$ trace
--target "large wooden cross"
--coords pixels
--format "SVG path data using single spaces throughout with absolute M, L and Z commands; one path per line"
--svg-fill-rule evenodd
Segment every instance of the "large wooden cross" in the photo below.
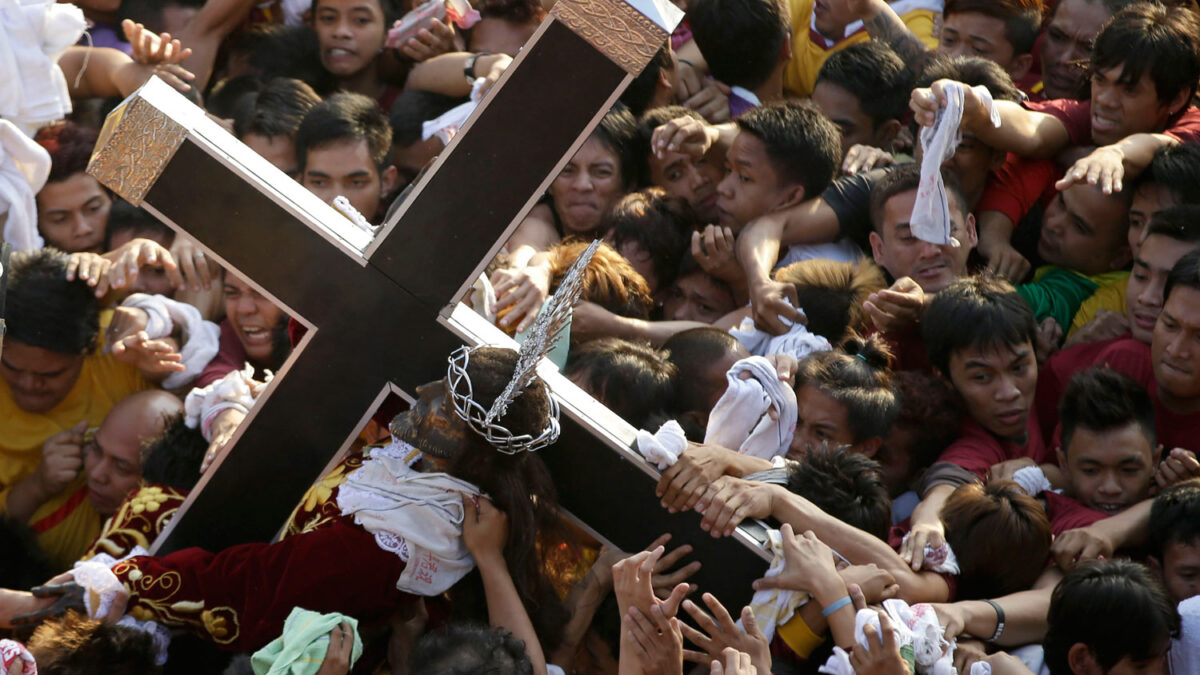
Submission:
M 444 376 L 447 356 L 463 338 L 474 343 L 514 343 L 456 302 L 628 84 L 666 40 L 681 15 L 667 0 L 559 0 L 547 19 L 400 209 L 372 238 L 235 139 L 165 84 L 152 80 L 108 118 L 88 171 L 116 193 L 197 240 L 224 265 L 236 270 L 310 329 L 213 468 L 204 476 L 157 544 L 157 554 L 197 545 L 213 550 L 244 542 L 271 540 L 306 490 L 344 451 L 389 390 L 403 393 Z M 763 553 L 752 532 L 740 531 L 737 542 L 715 541 L 699 529 L 696 514 L 668 515 L 658 504 L 652 487 L 658 473 L 631 450 L 635 430 L 542 363 L 542 371 L 568 415 L 560 442 L 541 453 L 551 469 L 564 507 L 598 536 L 627 550 L 637 550 L 665 530 L 696 547 L 696 556 L 711 562 L 694 581 L 737 606 L 749 598 L 750 581 L 763 573 Z

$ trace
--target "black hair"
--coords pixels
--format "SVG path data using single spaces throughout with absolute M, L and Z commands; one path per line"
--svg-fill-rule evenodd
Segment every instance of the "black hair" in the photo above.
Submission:
M 1160 655 L 1168 649 L 1170 639 L 1178 630 L 1179 618 L 1175 608 L 1168 602 L 1162 589 L 1143 565 L 1126 560 L 1084 563 L 1067 574 L 1054 589 L 1047 617 L 1047 631 L 1043 641 L 1045 664 L 1052 675 L 1068 675 L 1073 672 L 1069 663 L 1069 652 L 1075 644 L 1084 644 L 1105 673 L 1126 657 L 1134 661 L 1144 661 Z
M 1196 92 L 1197 82 L 1200 78 L 1200 21 L 1191 10 L 1181 7 L 1167 7 L 1155 2 L 1136 2 L 1116 13 L 1096 38 L 1091 57 L 1091 71 L 1095 72 L 1122 67 L 1117 83 L 1133 86 L 1147 73 L 1156 88 L 1159 103 L 1171 102 L 1180 92 L 1188 92 L 1183 105 L 1188 104 Z
M 814 352 L 799 362 L 795 378 L 797 390 L 804 385 L 811 386 L 845 406 L 855 443 L 874 438 L 884 438 L 899 415 L 900 404 L 891 385 L 891 368 L 892 356 L 887 345 L 879 335 L 875 334 L 865 339 L 855 336 L 848 338 L 836 350 Z
M 958 13 L 976 13 L 1004 21 L 1005 27 L 1005 38 L 1012 46 L 1014 55 L 1028 54 L 1032 52 L 1042 23 L 1042 0 L 946 0 L 943 12 L 943 17 Z
M 657 280 L 657 292 L 667 289 L 676 277 L 682 257 L 689 254 L 690 236 L 700 223 L 685 199 L 667 196 L 661 188 L 649 188 L 625 196 L 605 215 L 601 228 L 613 249 L 618 251 L 627 243 L 635 243 L 648 254 Z
M 293 78 L 277 77 L 266 82 L 258 91 L 243 97 L 234 116 L 234 133 L 240 140 L 251 134 L 267 137 L 285 136 L 290 137 L 294 135 L 307 113 L 320 103 L 321 99 L 307 83 Z
M 621 172 L 622 184 L 627 187 L 637 185 L 641 180 L 638 169 L 639 161 L 636 155 L 637 121 L 623 103 L 618 102 L 602 117 L 592 133 L 592 138 L 597 139 L 600 143 L 617 156 Z
M 165 26 L 162 13 L 167 6 L 175 6 L 200 9 L 204 4 L 205 0 L 121 0 L 116 13 L 119 19 L 127 18 L 137 23 L 141 23 L 154 32 L 159 34 L 165 30 Z M 126 42 L 122 31 L 118 31 L 119 40 Z
M 161 433 L 147 442 L 143 449 L 142 475 L 145 482 L 165 485 L 184 493 L 190 492 L 201 476 L 200 469 L 208 445 L 199 429 L 189 428 L 182 413 L 169 417 Z
M 652 102 L 657 87 L 660 74 L 664 71 L 672 71 L 673 65 L 669 40 L 660 48 L 637 77 L 632 80 L 618 100 L 624 104 L 635 117 L 641 116 L 649 107 Z
M 405 0 L 377 0 L 384 17 L 384 24 L 385 30 L 391 27 L 395 21 L 401 19 L 406 12 L 406 4 Z M 310 8 L 315 15 L 320 0 L 313 0 Z
M 410 672 L 425 675 L 532 675 L 533 667 L 523 643 L 506 630 L 476 624 L 449 624 L 422 636 L 413 649 L 409 661 Z
M 1063 394 L 1058 407 L 1061 423 L 1061 448 L 1066 454 L 1076 429 L 1080 427 L 1096 433 L 1117 429 L 1132 423 L 1137 423 L 1152 449 L 1157 445 L 1153 404 L 1145 388 L 1130 377 L 1105 367 L 1094 367 L 1074 374 L 1071 378 Z
M 765 83 L 778 66 L 782 49 L 791 33 L 788 17 L 777 0 L 698 0 L 690 4 L 688 11 L 688 24 L 692 31 L 695 43 L 702 53 L 713 77 L 730 86 L 738 86 L 753 90 Z
M 69 121 L 43 127 L 38 130 L 34 138 L 49 154 L 51 161 L 50 169 L 46 182 L 52 183 L 66 180 L 77 174 L 85 172 L 98 138 L 98 132 L 94 129 Z
M 774 277 L 778 281 L 794 284 L 798 308 L 804 312 L 809 332 L 824 337 L 836 345 L 855 334 L 864 332 L 871 327 L 870 318 L 862 306 L 870 295 L 887 287 L 882 270 L 865 258 L 856 263 L 814 258 L 793 263 L 776 271 Z
M 1179 259 L 1168 274 L 1164 284 L 1163 295 L 1164 304 L 1169 299 L 1171 292 L 1177 285 L 1200 291 L 1200 248 L 1189 252 Z
M 453 108 L 463 103 L 466 99 L 447 96 L 429 91 L 413 89 L 406 89 L 394 100 L 389 116 L 389 121 L 392 131 L 394 145 L 407 147 L 423 140 L 423 122 L 435 119 Z
M 576 381 L 593 396 L 636 428 L 645 428 L 648 415 L 667 408 L 671 402 L 673 390 L 673 380 L 676 370 L 663 351 L 643 344 L 612 337 L 593 339 L 571 350 L 563 373 Z
M 240 110 L 246 106 L 245 101 L 250 100 L 262 89 L 262 81 L 256 75 L 247 74 L 225 78 L 215 83 L 205 97 L 204 108 L 213 116 L 224 119 L 236 119 Z
M 316 105 L 305 115 L 296 132 L 295 139 L 297 157 L 301 171 L 306 167 L 308 151 L 329 144 L 348 141 L 365 141 L 368 145 L 370 155 L 381 173 L 388 164 L 391 148 L 391 128 L 374 100 L 364 95 L 352 93 L 338 93 Z
M 835 518 L 884 540 L 891 525 L 891 501 L 883 481 L 880 466 L 875 460 L 845 448 L 824 445 L 807 451 L 796 463 L 789 465 L 787 489 L 807 499 Z
M 1037 328 L 1033 314 L 1028 305 L 1009 283 L 989 276 L 974 276 L 957 280 L 935 295 L 922 317 L 921 332 L 931 367 L 948 377 L 951 356 L 968 348 L 1014 350 L 1026 344 L 1035 345 Z
M 105 250 L 112 250 L 111 242 L 117 234 L 129 232 L 132 238 L 148 238 L 156 241 L 163 242 L 163 246 L 169 248 L 175 239 L 175 232 L 141 207 L 134 206 L 122 199 L 116 198 L 112 203 L 105 235 Z
M 1180 143 L 1163 147 L 1155 152 L 1150 163 L 1137 182 L 1138 186 L 1149 183 L 1161 186 L 1172 192 L 1182 204 L 1200 204 L 1200 147 L 1192 144 Z
M 36 662 L 38 671 L 47 675 L 84 675 L 97 672 L 98 667 L 107 675 L 147 675 L 160 672 L 160 668 L 155 665 L 156 651 L 151 633 L 128 626 L 111 624 L 89 619 L 72 610 L 60 617 L 47 620 L 35 630 L 27 645 Z
M 913 162 L 894 167 L 885 173 L 872 187 L 869 208 L 873 231 L 883 234 L 884 209 L 888 201 L 897 195 L 918 190 L 921 178 L 921 163 Z M 955 174 L 947 171 L 944 168 L 940 170 L 946 190 L 951 209 L 957 209 L 964 220 L 969 213 L 961 187 Z
M 332 74 L 325 70 L 320 60 L 318 37 L 310 25 L 257 24 L 250 29 L 246 38 L 250 53 L 250 64 L 263 79 L 283 77 L 295 79 L 309 84 L 318 95 L 327 95 L 336 91 L 336 81 Z
M 886 121 L 903 119 L 905 115 L 912 86 L 912 74 L 898 55 L 884 43 L 871 40 L 849 46 L 830 55 L 818 72 L 816 83 L 827 82 L 844 90 L 857 99 L 863 112 L 870 117 L 875 128 Z
M 658 107 L 646 111 L 637 122 L 637 129 L 635 139 L 635 150 L 638 167 L 638 187 L 648 187 L 653 185 L 650 176 L 649 161 L 652 153 L 651 144 L 653 134 L 655 129 L 675 119 L 686 116 L 706 124 L 702 114 L 680 105 L 671 105 Z
M 99 331 L 99 303 L 90 287 L 82 280 L 67 281 L 66 276 L 68 256 L 56 249 L 45 248 L 34 251 L 13 253 L 10 261 L 11 267 L 6 309 L 7 337 L 25 344 L 61 354 L 85 355 L 94 352 Z
M 1200 204 L 1181 204 L 1166 208 L 1154 214 L 1143 236 L 1143 240 L 1152 235 L 1161 235 L 1183 243 L 1192 244 L 1200 244 Z
M 48 558 L 37 542 L 37 534 L 25 523 L 3 514 L 0 518 L 0 566 L 0 587 L 17 590 L 27 590 L 34 586 L 41 585 L 57 571 L 50 563 Z
M 749 133 L 763 142 L 767 156 L 778 174 L 781 185 L 799 184 L 803 187 L 805 199 L 815 197 L 829 187 L 841 158 L 841 136 L 836 126 L 811 105 L 790 100 L 763 105 L 746 112 L 736 122 L 741 133 Z
M 1022 94 L 1008 73 L 994 61 L 976 56 L 948 56 L 944 54 L 933 53 L 929 55 L 928 61 L 916 79 L 914 87 L 928 87 L 935 81 L 941 79 L 950 79 L 972 86 L 985 86 L 995 100 L 1018 101 L 1022 99 Z
M 705 326 L 682 331 L 672 336 L 662 345 L 670 361 L 676 367 L 674 402 L 674 410 L 680 413 L 698 411 L 706 414 L 710 412 L 707 408 L 711 393 L 705 380 L 706 372 L 711 365 L 731 354 L 750 356 L 741 343 L 727 332 L 710 326 Z
M 1191 480 L 1174 485 L 1160 493 L 1154 500 L 1151 510 L 1148 528 L 1149 548 L 1148 553 L 1162 563 L 1166 547 L 1173 544 L 1192 546 L 1200 545 L 1200 482 Z

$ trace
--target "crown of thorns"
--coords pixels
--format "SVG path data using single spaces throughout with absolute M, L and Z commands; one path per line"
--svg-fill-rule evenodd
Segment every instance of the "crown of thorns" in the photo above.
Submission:
M 554 346 L 569 322 L 571 309 L 582 291 L 583 273 L 600 245 L 600 240 L 591 243 L 569 268 L 558 288 L 528 332 L 519 352 L 513 375 L 506 387 L 488 410 L 474 400 L 472 383 L 467 370 L 470 356 L 477 348 L 461 347 L 450 356 L 447 374 L 447 381 L 456 415 L 499 451 L 508 454 L 538 450 L 555 442 L 560 434 L 559 405 L 546 385 L 542 382 L 550 407 L 549 422 L 539 435 L 516 434 L 499 423 L 511 403 L 536 381 L 536 365 Z

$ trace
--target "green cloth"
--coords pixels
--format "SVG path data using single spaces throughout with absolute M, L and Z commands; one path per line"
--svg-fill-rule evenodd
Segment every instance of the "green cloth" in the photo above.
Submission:
M 314 675 L 319 670 L 328 649 L 330 633 L 344 620 L 352 627 L 354 644 L 351 651 L 351 667 L 360 657 L 363 650 L 362 642 L 357 632 L 357 620 L 338 613 L 322 614 L 296 607 L 292 610 L 285 623 L 281 636 L 254 653 L 251 658 L 251 664 L 255 675 Z
M 1096 291 L 1100 285 L 1091 279 L 1071 270 L 1054 266 L 1047 266 L 1038 269 L 1032 282 L 1018 286 L 1017 291 L 1032 309 L 1039 324 L 1047 317 L 1053 317 L 1065 333 L 1071 328 L 1073 318 L 1082 303 Z

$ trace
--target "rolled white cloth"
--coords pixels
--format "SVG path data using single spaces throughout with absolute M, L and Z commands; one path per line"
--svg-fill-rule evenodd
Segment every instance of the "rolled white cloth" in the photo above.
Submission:
M 205 440 L 211 442 L 211 424 L 219 412 L 228 409 L 236 409 L 248 415 L 257 398 L 267 383 L 273 379 L 273 374 L 268 370 L 264 382 L 259 382 L 253 379 L 254 367 L 248 362 L 241 371 L 232 371 L 219 380 L 215 381 L 204 387 L 198 387 L 191 390 L 185 400 L 185 423 L 188 428 L 199 428 Z
M 74 5 L 46 0 L 0 0 L 0 82 L 0 116 L 13 122 L 27 135 L 33 136 L 40 126 L 65 118 L 72 110 L 67 82 L 57 62 L 67 48 L 78 42 L 87 26 L 82 10 Z
M 150 555 L 142 546 L 135 546 L 125 557 L 116 558 L 104 553 L 98 554 L 87 560 L 76 562 L 72 571 L 75 581 L 84 588 L 84 599 L 89 619 L 103 619 L 108 615 L 119 592 L 123 590 L 123 586 L 110 568 L 123 560 L 138 556 Z M 170 632 L 165 626 L 153 621 L 142 621 L 126 614 L 115 624 L 148 633 L 152 638 L 156 651 L 156 665 L 161 666 L 166 662 L 170 639 Z
M 656 464 L 660 470 L 664 470 L 674 464 L 687 448 L 687 440 L 682 428 L 675 420 L 668 420 L 653 434 L 643 429 L 637 431 L 637 448 L 646 460 Z
M 752 355 L 767 356 L 774 354 L 787 354 L 799 360 L 814 352 L 831 350 L 832 346 L 826 338 L 809 332 L 804 324 L 780 317 L 780 321 L 789 327 L 788 331 L 777 336 L 758 329 L 751 317 L 745 317 L 737 327 L 730 329 L 729 333 L 745 346 Z M 790 302 L 785 297 L 784 302 L 791 306 Z
M 44 241 L 38 232 L 37 223 L 36 193 L 44 186 L 51 167 L 51 159 L 47 150 L 24 133 L 9 120 L 0 119 L 0 216 L 7 214 L 0 237 L 18 251 L 31 251 L 44 247 Z
M 911 231 L 917 238 L 939 245 L 960 245 L 951 235 L 951 222 L 947 195 L 940 168 L 954 153 L 962 138 L 959 128 L 963 111 L 965 84 L 950 81 L 945 88 L 947 101 L 946 106 L 938 111 L 935 123 L 932 127 L 923 127 L 919 137 L 923 153 L 917 195 L 910 221 Z M 988 112 L 991 123 L 996 127 L 1000 127 L 1001 119 L 987 87 L 980 85 L 971 88 L 983 103 Z
M 1046 477 L 1042 469 L 1038 466 L 1028 466 L 1015 471 L 1012 476 L 1012 480 L 1028 495 L 1035 498 L 1043 492 L 1052 490 L 1052 485 Z
M 198 309 L 191 305 L 158 295 L 135 293 L 122 302 L 122 306 L 135 307 L 146 311 L 150 318 L 145 332 L 154 340 L 171 334 L 177 324 L 183 327 L 184 342 L 179 349 L 186 370 L 170 374 L 162 383 L 165 389 L 175 389 L 185 386 L 195 379 L 216 355 L 219 349 L 220 329 L 215 323 L 203 319 Z
M 795 394 L 788 383 L 780 381 L 775 367 L 763 356 L 751 356 L 735 363 L 727 373 L 727 390 L 711 411 L 706 431 L 705 443 L 735 449 L 740 453 L 769 460 L 779 455 L 786 454 L 792 440 L 797 422 L 797 404 Z M 768 412 L 773 408 L 777 413 L 777 419 L 772 419 Z M 745 380 L 739 376 L 745 371 L 752 376 Z

